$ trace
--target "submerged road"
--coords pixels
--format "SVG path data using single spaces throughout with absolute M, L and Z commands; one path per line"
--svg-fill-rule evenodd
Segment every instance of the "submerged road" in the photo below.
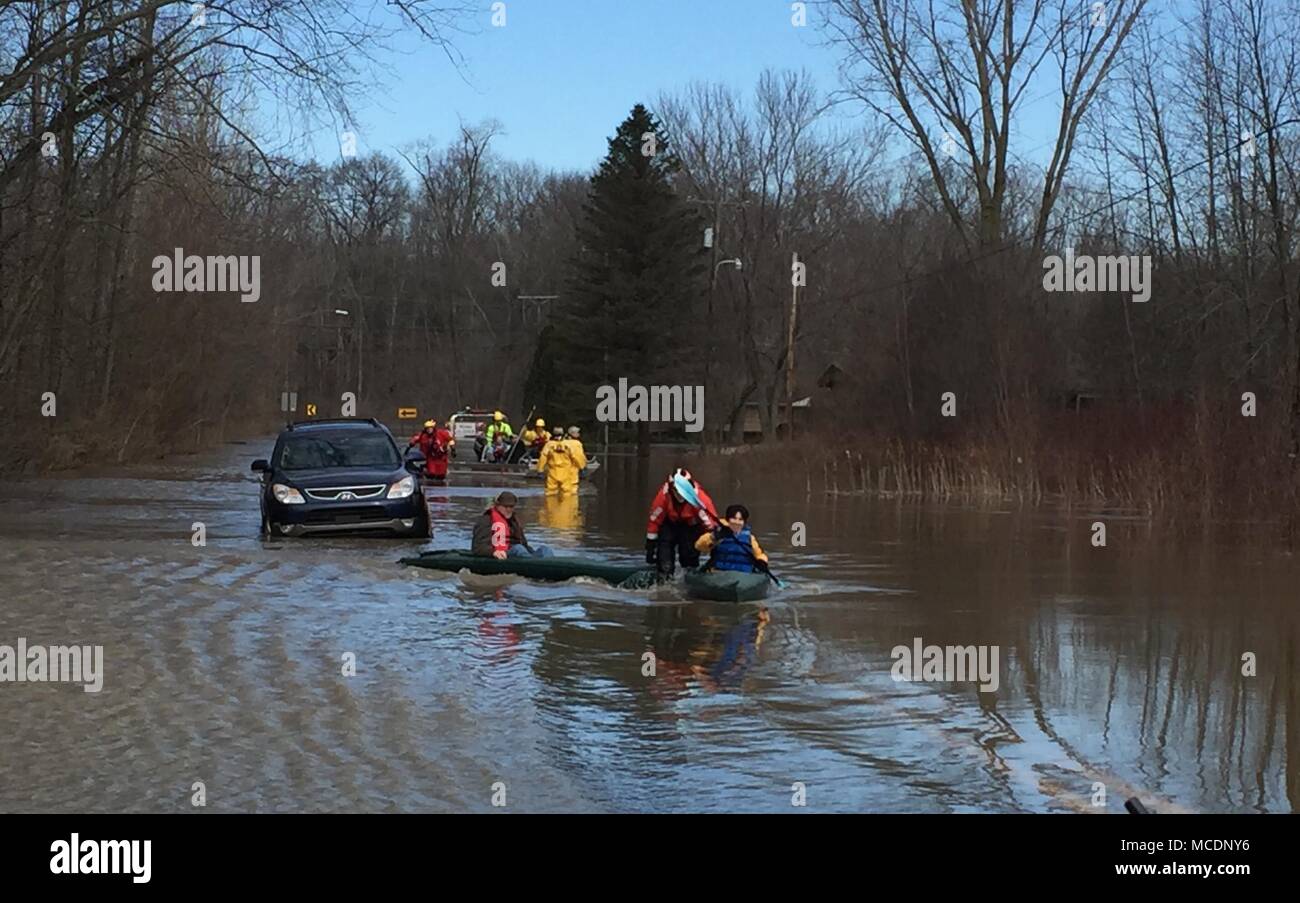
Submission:
M 1291 811 L 1300 805 L 1300 684 L 1296 561 L 1287 551 L 1236 538 L 1168 539 L 1144 520 L 1109 515 L 1107 548 L 1090 546 L 1092 514 L 929 507 L 863 498 L 812 497 L 749 474 L 740 460 L 696 469 L 717 502 L 744 501 L 787 589 L 766 600 L 771 622 L 759 624 L 757 605 L 686 602 L 675 587 L 631 593 L 584 580 L 551 586 L 508 578 L 461 577 L 399 566 L 396 559 L 422 548 L 467 547 L 471 522 L 496 490 L 480 484 L 426 490 L 437 532 L 429 544 L 371 537 L 263 541 L 258 532 L 257 486 L 248 464 L 271 449 L 269 441 L 235 444 L 137 469 L 0 482 L 0 644 L 102 645 L 102 690 L 88 694 L 78 683 L 0 681 L 0 811 L 192 811 L 198 782 L 208 811 L 492 811 L 494 795 L 510 811 L 796 811 L 986 812 L 1037 811 L 1121 812 L 1124 798 L 1138 793 L 1156 811 Z M 565 551 L 636 560 L 655 476 L 623 472 L 614 461 L 599 491 L 558 502 L 523 487 L 519 514 L 532 537 Z M 896 681 L 894 648 L 975 644 L 997 652 L 997 690 L 980 694 L 974 681 Z M 206 546 L 193 545 L 194 523 L 204 524 Z M 1256 674 L 1242 675 L 1245 654 L 1254 655 Z

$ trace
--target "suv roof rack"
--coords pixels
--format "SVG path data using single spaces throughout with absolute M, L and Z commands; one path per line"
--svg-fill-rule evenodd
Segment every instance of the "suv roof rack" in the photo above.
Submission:
M 304 421 L 287 422 L 285 429 L 290 431 L 304 427 L 338 425 L 368 424 L 372 426 L 387 429 L 375 418 L 327 418 Z

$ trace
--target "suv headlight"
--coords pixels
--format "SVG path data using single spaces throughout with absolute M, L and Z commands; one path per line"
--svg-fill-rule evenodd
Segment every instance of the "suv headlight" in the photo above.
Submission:
M 390 484 L 387 494 L 387 498 L 392 499 L 397 499 L 406 498 L 410 496 L 415 492 L 417 483 L 413 476 L 407 476 L 394 483 Z
M 277 501 L 283 504 L 304 504 L 305 500 L 298 490 L 284 484 L 277 483 L 272 485 L 272 491 L 274 496 Z

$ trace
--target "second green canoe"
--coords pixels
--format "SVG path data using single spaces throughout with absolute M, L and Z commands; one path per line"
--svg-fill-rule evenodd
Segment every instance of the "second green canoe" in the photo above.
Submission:
M 770 580 L 766 574 L 735 571 L 718 571 L 688 570 L 685 575 L 685 587 L 687 595 L 691 598 L 718 601 L 754 601 L 766 597 L 769 589 Z
M 476 574 L 489 575 L 513 574 L 531 579 L 550 581 L 562 581 L 581 576 L 599 579 L 629 588 L 636 588 L 653 583 L 654 572 L 643 565 L 613 563 L 601 560 L 575 556 L 561 556 L 526 558 L 512 557 L 500 560 L 490 556 L 477 556 L 461 550 L 424 551 L 417 557 L 407 557 L 400 560 L 402 564 L 451 572 L 457 572 L 463 569 Z

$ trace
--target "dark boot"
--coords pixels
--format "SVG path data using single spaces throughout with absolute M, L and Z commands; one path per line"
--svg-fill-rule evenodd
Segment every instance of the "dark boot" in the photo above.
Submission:
M 684 569 L 698 569 L 700 562 L 700 554 L 695 547 L 695 543 L 704 531 L 699 527 L 691 528 L 683 527 L 679 530 L 678 551 L 680 563 Z
M 662 529 L 657 544 L 657 562 L 656 566 L 657 578 L 660 582 L 671 580 L 675 571 L 675 546 L 670 537 L 666 537 Z

